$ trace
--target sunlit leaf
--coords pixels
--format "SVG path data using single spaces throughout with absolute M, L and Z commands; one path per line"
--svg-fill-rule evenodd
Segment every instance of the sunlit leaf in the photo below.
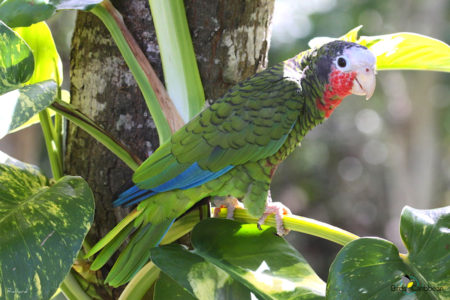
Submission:
M 324 299 L 325 293 L 325 284 L 315 273 L 304 258 L 287 242 L 276 234 L 275 228 L 264 226 L 259 231 L 255 224 L 241 224 L 234 221 L 223 219 L 208 219 L 199 223 L 194 229 L 192 235 L 192 244 L 195 248 L 194 253 L 199 255 L 228 273 L 236 280 L 242 283 L 258 297 L 265 299 Z
M 22 169 L 15 166 L 0 164 L 0 299 L 48 299 L 53 295 L 68 272 L 76 257 L 85 236 L 93 220 L 94 206 L 93 195 L 85 181 L 79 177 L 66 176 L 49 187 L 47 178 L 34 168 L 24 165 Z
M 435 71 L 450 72 L 450 47 L 443 42 L 433 38 L 413 33 L 404 32 L 377 36 L 361 36 L 357 42 L 369 48 L 377 56 L 377 70 L 401 69 L 422 70 L 430 70 Z
M 450 207 L 428 210 L 418 210 L 407 207 L 402 212 L 400 228 L 403 240 L 409 252 L 407 255 L 400 255 L 394 244 L 386 240 L 378 238 L 361 238 L 346 245 L 338 254 L 330 269 L 329 278 L 327 284 L 327 299 L 367 299 L 376 300 L 393 299 L 450 299 L 450 289 L 448 289 L 448 280 L 450 276 Z
M 27 27 L 20 27 L 14 28 L 14 31 L 20 35 L 32 50 L 35 61 L 35 68 L 32 78 L 25 84 L 31 84 L 51 79 L 58 83 L 62 83 L 63 76 L 62 63 L 56 48 L 50 29 L 45 22 L 40 22 Z
M 342 40 L 350 42 L 356 42 L 358 38 L 358 34 L 360 30 L 363 26 L 361 25 L 359 25 L 348 32 L 343 36 L 339 38 Z
M 28 26 L 35 23 L 46 20 L 54 14 L 56 10 L 67 9 L 71 9 L 86 10 L 101 2 L 101 0 L 26 0 L 0 0 L 0 19 L 11 27 Z
M 0 96 L 0 138 L 17 128 L 31 119 L 33 116 L 47 107 L 55 100 L 57 89 L 56 83 L 52 80 L 46 81 L 26 86 L 16 90 L 14 90 Z
M 19 87 L 24 83 L 29 80 L 32 75 L 34 68 L 34 59 L 31 50 L 24 40 L 0 20 L 0 95 L 4 93 L 15 89 Z

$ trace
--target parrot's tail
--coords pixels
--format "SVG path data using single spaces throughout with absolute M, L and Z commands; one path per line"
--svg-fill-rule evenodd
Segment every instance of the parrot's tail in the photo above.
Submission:
M 126 283 L 147 263 L 150 257 L 150 249 L 159 245 L 159 244 L 173 223 L 175 219 L 173 219 L 155 225 L 145 224 L 136 229 L 130 242 L 118 258 L 104 282 L 114 287 L 117 287 Z
M 157 194 L 157 192 L 150 190 L 142 190 L 137 187 L 138 186 L 133 186 L 118 196 L 118 200 L 117 198 L 113 203 L 114 206 L 119 206 L 123 205 L 127 207 L 128 207 L 135 204 L 140 202 L 156 194 Z

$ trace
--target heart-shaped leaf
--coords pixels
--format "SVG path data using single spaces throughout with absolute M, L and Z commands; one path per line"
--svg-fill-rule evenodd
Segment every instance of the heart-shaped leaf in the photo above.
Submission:
M 62 178 L 53 185 L 49 187 L 47 178 L 34 168 L 27 166 L 20 168 L 10 165 L 0 164 L 0 299 L 49 299 L 55 292 L 65 277 L 74 261 L 81 246 L 83 240 L 93 220 L 94 204 L 93 195 L 85 181 L 79 177 L 67 176 Z
M 324 299 L 325 293 L 325 284 L 315 273 L 304 258 L 288 243 L 282 238 L 276 235 L 274 227 L 263 226 L 259 231 L 255 224 L 241 224 L 230 220 L 220 219 L 208 219 L 199 223 L 194 229 L 192 235 L 192 243 L 195 249 L 194 253 L 199 255 L 228 273 L 236 280 L 241 282 L 261 299 Z
M 377 238 L 361 238 L 346 245 L 338 254 L 330 269 L 329 279 L 327 285 L 327 299 L 368 299 L 375 300 L 394 299 L 450 299 L 450 291 L 448 285 L 450 274 L 450 207 L 430 210 L 419 210 L 405 207 L 403 211 L 400 225 L 402 238 L 409 252 L 407 255 L 399 254 L 398 249 L 389 241 Z
M 56 10 L 67 9 L 87 10 L 102 1 L 100 0 L 0 0 L 0 19 L 11 27 L 29 26 L 32 24 L 48 19 L 54 14 Z
M 16 90 L 14 90 L 0 96 L 0 138 L 17 128 L 28 121 L 36 114 L 44 109 L 54 102 L 57 92 L 57 84 L 52 80 L 42 82 L 25 86 Z
M 231 278 L 228 273 L 214 265 L 206 261 L 201 257 L 187 250 L 180 245 L 169 245 L 152 249 L 151 254 L 152 261 L 165 273 L 179 285 L 191 294 L 199 299 L 246 299 L 251 300 L 251 295 L 250 290 L 237 281 Z M 167 297 L 162 299 L 174 299 L 171 297 Z
M 19 87 L 24 83 L 29 80 L 33 73 L 34 69 L 34 58 L 31 49 L 21 37 L 7 26 L 0 20 L 0 95 L 7 92 L 15 89 Z

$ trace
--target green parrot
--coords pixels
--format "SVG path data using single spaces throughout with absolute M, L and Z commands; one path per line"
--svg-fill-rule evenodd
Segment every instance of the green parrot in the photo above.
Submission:
M 136 185 L 120 195 L 114 205 L 131 205 L 139 203 L 137 210 L 143 211 L 131 226 L 127 227 L 128 233 L 134 230 L 134 235 L 111 272 L 114 278 L 106 279 L 112 284 L 125 283 L 149 259 L 149 248 L 157 245 L 175 219 L 203 198 L 212 197 L 235 198 L 243 202 L 251 215 L 262 216 L 265 211 L 281 213 L 278 205 L 273 205 L 268 197 L 271 180 L 279 164 L 293 151 L 309 130 L 327 119 L 344 98 L 350 94 L 365 95 L 368 100 L 375 90 L 375 71 L 376 57 L 365 47 L 354 43 L 336 40 L 315 49 L 311 49 L 252 76 L 234 86 L 212 105 L 206 108 L 178 131 L 164 144 L 159 147 L 134 173 L 133 180 Z M 283 233 L 281 223 L 277 232 Z

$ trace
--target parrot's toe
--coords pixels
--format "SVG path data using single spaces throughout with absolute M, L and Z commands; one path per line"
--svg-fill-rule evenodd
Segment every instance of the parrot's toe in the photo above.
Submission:
M 227 219 L 233 219 L 235 209 L 238 208 L 244 208 L 243 204 L 236 198 L 234 197 L 214 197 L 213 202 L 216 207 L 214 209 L 214 217 L 218 217 L 220 212 L 221 208 L 227 208 Z
M 261 225 L 264 224 L 264 223 L 266 219 L 270 214 L 274 214 L 275 216 L 277 233 L 279 236 L 283 236 L 288 234 L 290 230 L 286 229 L 283 224 L 283 215 L 287 215 L 291 214 L 291 213 L 290 209 L 280 202 L 269 202 L 266 204 L 266 208 L 264 213 L 258 221 L 257 224 L 258 228 L 261 229 Z

